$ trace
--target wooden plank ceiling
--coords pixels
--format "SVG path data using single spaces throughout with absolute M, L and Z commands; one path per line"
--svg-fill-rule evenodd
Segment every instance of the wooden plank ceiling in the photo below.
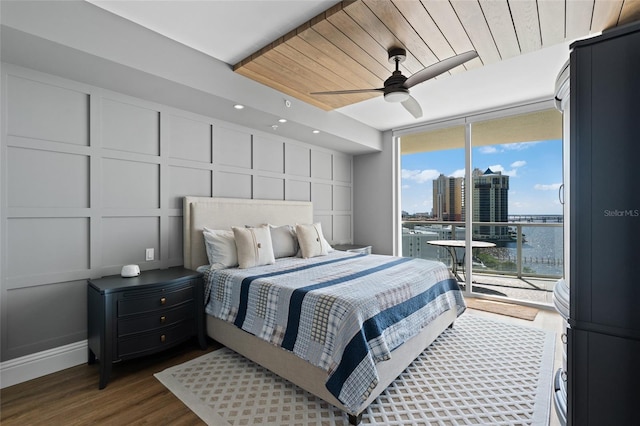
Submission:
M 388 62 L 388 49 L 395 47 L 405 48 L 408 56 L 400 69 L 406 77 L 443 59 L 475 49 L 479 57 L 445 74 L 454 74 L 604 30 L 640 19 L 640 0 L 370 0 L 354 0 L 341 2 L 233 66 L 236 72 L 282 92 L 326 110 L 330 110 L 375 97 L 375 92 L 344 95 L 310 95 L 311 92 L 374 88 L 381 87 L 394 69 L 394 65 Z

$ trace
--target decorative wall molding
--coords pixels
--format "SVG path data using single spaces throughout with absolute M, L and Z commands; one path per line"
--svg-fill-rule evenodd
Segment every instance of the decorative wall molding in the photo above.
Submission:
M 86 279 L 119 273 L 123 264 L 139 264 L 141 271 L 182 265 L 182 197 L 188 195 L 313 201 L 315 222 L 320 222 L 330 243 L 350 243 L 353 238 L 353 156 L 284 137 L 274 132 L 251 128 L 91 85 L 2 62 L 2 103 L 0 158 L 2 173 L 0 184 L 0 234 L 0 359 L 3 363 L 3 382 L 14 383 L 13 372 L 33 362 L 41 367 L 30 369 L 25 377 L 37 377 L 84 362 L 87 353 L 59 355 L 58 350 L 86 338 Z M 146 248 L 155 249 L 155 260 L 145 261 Z M 65 241 L 65 250 L 59 250 L 60 241 Z

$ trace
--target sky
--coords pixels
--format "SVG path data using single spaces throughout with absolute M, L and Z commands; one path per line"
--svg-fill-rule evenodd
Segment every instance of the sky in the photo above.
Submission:
M 483 172 L 488 168 L 509 176 L 509 214 L 562 214 L 562 208 L 558 196 L 559 188 L 562 182 L 562 140 L 550 140 L 486 146 L 472 149 L 472 168 L 480 168 Z M 402 179 L 401 205 L 403 210 L 411 214 L 419 212 L 432 212 L 432 181 L 441 174 L 452 177 L 463 177 L 465 163 L 464 148 L 404 155 L 401 159 Z

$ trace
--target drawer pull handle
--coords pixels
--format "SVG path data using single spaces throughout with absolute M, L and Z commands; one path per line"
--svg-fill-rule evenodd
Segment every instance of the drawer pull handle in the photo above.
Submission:
M 165 342 L 166 338 L 166 336 L 165 335 L 161 335 L 160 337 L 160 341 L 163 343 Z
M 165 323 L 166 319 L 166 316 L 161 316 L 160 318 L 160 322 L 163 323 Z
M 166 304 L 166 298 L 164 297 L 163 296 L 160 300 L 160 304 L 162 305 Z

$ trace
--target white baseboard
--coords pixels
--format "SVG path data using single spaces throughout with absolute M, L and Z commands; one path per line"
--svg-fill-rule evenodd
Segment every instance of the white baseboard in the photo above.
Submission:
M 25 356 L 0 363 L 0 388 L 4 388 L 82 364 L 87 362 L 87 358 L 88 342 L 85 340 L 56 348 Z

